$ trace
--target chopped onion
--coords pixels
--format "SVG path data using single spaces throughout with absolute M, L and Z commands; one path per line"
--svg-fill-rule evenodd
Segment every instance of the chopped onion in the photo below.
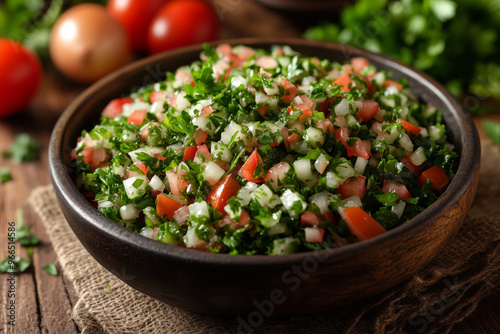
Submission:
M 401 137 L 400 142 L 401 146 L 407 151 L 413 151 L 413 144 L 409 136 L 406 133 Z
M 404 201 L 400 201 L 397 205 L 391 207 L 391 211 L 395 213 L 398 217 L 398 218 L 402 218 L 401 217 L 404 211 L 406 203 Z
M 329 165 L 329 162 L 325 155 L 322 152 L 319 157 L 316 160 L 314 164 L 316 170 L 321 174 L 323 174 L 323 173 L 328 165 Z
M 210 161 L 205 164 L 205 167 L 203 171 L 203 176 L 206 181 L 212 186 L 216 184 L 221 178 L 225 173 L 224 169 L 223 169 L 216 163 L 212 161 Z
M 358 156 L 354 167 L 354 171 L 358 174 L 362 175 L 364 172 L 365 168 L 368 163 L 368 160 Z
M 138 218 L 140 213 L 140 212 L 135 206 L 133 203 L 131 203 L 120 207 L 120 215 L 123 220 L 134 220 Z
M 423 147 L 418 147 L 413 153 L 410 157 L 412 164 L 419 166 L 424 162 L 427 160 Z
M 350 112 L 349 107 L 349 103 L 347 99 L 343 98 L 334 108 L 335 114 L 338 116 L 344 116 L 348 114 Z
M 330 199 L 330 195 L 331 194 L 326 191 L 322 191 L 322 192 L 315 194 L 312 196 L 310 198 L 311 203 L 315 204 L 319 209 L 321 214 L 323 215 L 327 212 L 329 212 L 328 205 Z
M 149 239 L 152 239 L 153 234 L 154 230 L 148 227 L 143 227 L 140 232 L 140 236 L 141 235 Z

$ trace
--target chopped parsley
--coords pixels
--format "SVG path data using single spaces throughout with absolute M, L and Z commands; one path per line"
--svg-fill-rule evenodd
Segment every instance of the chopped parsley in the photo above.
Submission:
M 28 134 L 24 133 L 17 136 L 8 151 L 3 151 L 3 157 L 10 158 L 17 163 L 34 161 L 39 159 L 39 155 L 42 148 L 41 144 L 40 144 L 32 137 Z

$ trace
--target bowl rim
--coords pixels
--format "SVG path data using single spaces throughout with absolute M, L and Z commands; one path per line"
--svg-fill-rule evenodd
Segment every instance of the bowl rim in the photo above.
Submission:
M 428 217 L 435 217 L 454 205 L 460 197 L 464 195 L 473 184 L 475 177 L 479 171 L 480 149 L 478 133 L 469 115 L 463 109 L 459 101 L 439 83 L 427 75 L 395 59 L 355 47 L 328 42 L 314 41 L 297 38 L 258 38 L 220 39 L 208 44 L 215 45 L 226 43 L 232 45 L 247 45 L 255 48 L 261 45 L 297 45 L 308 47 L 324 48 L 343 52 L 346 56 L 368 56 L 370 60 L 385 64 L 391 67 L 398 67 L 397 73 L 407 78 L 411 77 L 417 82 L 429 85 L 438 99 L 445 105 L 457 123 L 461 134 L 461 151 L 459 165 L 455 176 L 444 193 L 439 196 L 437 200 L 421 213 L 405 223 L 374 238 L 327 250 L 302 252 L 277 256 L 261 255 L 234 255 L 206 252 L 165 244 L 146 238 L 115 223 L 101 214 L 83 197 L 66 169 L 64 158 L 63 138 L 73 115 L 78 112 L 79 106 L 101 88 L 119 78 L 126 73 L 140 70 L 162 59 L 202 50 L 202 43 L 147 57 L 129 64 L 101 79 L 89 87 L 68 106 L 58 120 L 52 133 L 49 146 L 49 169 L 52 183 L 61 205 L 70 204 L 74 212 L 93 228 L 112 238 L 119 238 L 122 243 L 145 249 L 160 256 L 175 257 L 186 261 L 218 264 L 222 263 L 234 265 L 273 265 L 299 262 L 312 256 L 342 258 L 356 256 L 369 252 L 377 247 L 393 245 L 400 240 L 424 229 L 434 221 Z M 466 141 L 463 134 L 467 134 L 468 137 Z

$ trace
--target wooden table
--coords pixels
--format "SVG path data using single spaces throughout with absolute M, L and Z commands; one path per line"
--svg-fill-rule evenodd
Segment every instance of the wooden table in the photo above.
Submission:
M 25 223 L 32 226 L 32 232 L 41 239 L 41 245 L 34 247 L 32 267 L 16 277 L 16 323 L 15 331 L 7 324 L 6 303 L 10 285 L 5 274 L 0 274 L 0 333 L 79 333 L 80 329 L 71 317 L 71 311 L 77 299 L 71 282 L 66 279 L 63 272 L 56 276 L 51 276 L 41 268 L 57 259 L 38 216 L 27 207 L 26 200 L 34 187 L 50 184 L 48 171 L 47 154 L 51 130 L 61 112 L 85 87 L 71 82 L 63 78 L 49 65 L 40 92 L 26 110 L 15 116 L 0 120 L 0 152 L 6 150 L 11 144 L 18 133 L 27 132 L 44 146 L 39 161 L 17 165 L 0 156 L 0 168 L 6 166 L 10 168 L 14 180 L 5 184 L 0 184 L 0 259 L 4 259 L 7 255 L 7 222 L 17 221 L 16 213 L 19 208 L 24 209 Z M 300 30 L 290 16 L 267 9 L 248 1 L 232 1 L 234 7 L 228 7 L 222 17 L 223 37 L 266 36 L 300 36 Z M 473 315 L 457 326 L 454 333 L 500 333 L 500 292 L 481 303 Z M 28 258 L 27 248 L 17 245 L 17 255 Z

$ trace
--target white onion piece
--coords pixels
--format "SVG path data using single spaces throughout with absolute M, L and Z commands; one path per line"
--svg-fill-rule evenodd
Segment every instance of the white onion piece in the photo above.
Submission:
M 123 220 L 134 220 L 138 218 L 140 213 L 140 212 L 135 206 L 133 203 L 131 203 L 120 207 L 120 215 Z
M 391 207 L 391 211 L 395 213 L 398 217 L 398 218 L 402 218 L 401 217 L 404 211 L 406 204 L 404 201 L 400 201 L 397 205 Z
M 405 134 L 401 137 L 400 142 L 401 146 L 407 151 L 413 151 L 413 144 L 410 138 L 407 134 Z
M 358 174 L 362 175 L 364 172 L 365 168 L 368 163 L 368 160 L 358 156 L 354 167 L 354 171 Z

